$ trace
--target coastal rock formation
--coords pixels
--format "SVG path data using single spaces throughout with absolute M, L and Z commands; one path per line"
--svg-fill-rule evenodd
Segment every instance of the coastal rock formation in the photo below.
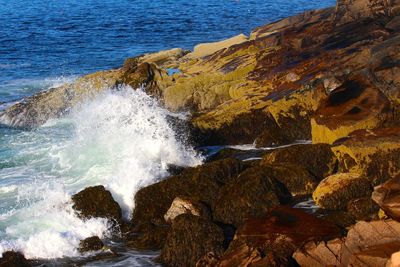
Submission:
M 374 186 L 378 185 L 384 182 L 400 173 L 400 127 L 394 127 L 392 128 L 383 128 L 372 130 L 359 130 L 354 132 L 347 137 L 337 141 L 332 149 L 339 160 L 339 171 L 346 172 L 348 171 L 361 174 L 365 177 L 369 179 Z
M 351 173 L 339 173 L 328 177 L 321 181 L 316 189 L 313 194 L 313 198 L 318 205 L 324 208 L 329 209 L 335 210 L 340 209 L 345 209 L 347 206 L 349 201 L 361 197 L 366 197 L 371 195 L 373 189 L 371 183 L 365 178 L 357 174 Z
M 386 221 L 359 222 L 349 230 L 346 238 L 342 239 L 335 239 L 328 242 L 320 242 L 322 243 L 311 242 L 307 244 L 302 248 L 296 251 L 293 256 L 300 266 L 385 266 L 390 258 L 392 253 L 398 252 L 400 248 L 400 223 L 390 220 Z
M 293 145 L 286 147 L 275 149 L 263 157 L 261 164 L 265 163 L 270 164 L 274 164 L 295 165 L 303 167 L 307 170 L 318 179 L 321 180 L 326 177 L 334 173 L 337 163 L 336 157 L 332 151 L 330 145 L 324 144 L 300 144 L 298 145 Z
M 219 191 L 213 206 L 213 214 L 216 221 L 226 224 L 230 224 L 238 226 L 245 220 L 249 218 L 264 216 L 271 208 L 287 202 L 290 198 L 290 193 L 286 191 L 286 188 L 278 183 L 274 178 L 270 176 L 268 171 L 261 167 L 255 167 L 244 170 L 237 178 L 222 187 Z
M 170 208 L 168 210 L 164 216 L 165 221 L 167 222 L 171 222 L 177 217 L 182 214 L 191 214 L 194 216 L 205 217 L 209 217 L 209 213 L 206 207 L 200 203 L 187 199 L 183 199 L 179 197 L 176 197 L 173 201 Z
M 82 218 L 101 217 L 110 219 L 120 223 L 122 222 L 122 214 L 121 209 L 117 202 L 113 198 L 110 192 L 105 189 L 104 186 L 95 186 L 93 187 L 89 187 L 72 196 L 73 207 L 78 213 Z
M 33 266 L 24 256 L 24 255 L 18 252 L 11 251 L 7 251 L 3 253 L 2 258 L 0 258 L 0 267 L 29 267 Z
M 100 238 L 96 236 L 94 236 L 85 239 L 81 241 L 79 247 L 79 251 L 82 253 L 86 252 L 93 251 L 101 250 L 104 246 L 104 245 Z
M 340 231 L 335 225 L 298 210 L 284 207 L 280 207 L 273 210 L 263 218 L 259 219 L 251 219 L 245 222 L 236 232 L 235 237 L 229 247 L 221 258 L 218 266 L 291 266 L 291 256 L 296 248 L 311 240 L 321 241 L 322 240 L 328 240 L 335 237 L 340 236 Z
M 224 235 L 222 229 L 211 222 L 200 217 L 187 214 L 184 214 L 179 216 L 173 221 L 172 228 L 166 239 L 165 244 L 161 252 L 160 261 L 168 266 L 175 266 L 179 267 L 194 266 L 201 257 L 207 253 L 211 252 L 217 255 L 222 254 L 223 250 Z
M 385 183 L 381 185 L 376 187 L 372 195 L 372 199 L 379 205 L 386 215 L 400 222 L 400 175 L 396 177 L 391 179 Z

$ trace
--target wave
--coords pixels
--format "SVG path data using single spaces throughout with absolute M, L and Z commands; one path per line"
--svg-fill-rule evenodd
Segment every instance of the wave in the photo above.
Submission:
M 201 163 L 201 159 L 192 148 L 187 146 L 184 141 L 179 139 L 168 122 L 168 116 L 174 115 L 165 110 L 152 98 L 139 89 L 135 90 L 129 87 L 122 87 L 117 90 L 109 90 L 74 109 L 67 118 L 51 120 L 37 130 L 27 132 L 22 130 L 12 134 L 0 134 L 0 167 L 4 161 L 9 166 L 0 170 L 0 243 L 0 253 L 12 249 L 21 251 L 29 258 L 42 258 L 46 259 L 80 255 L 77 250 L 80 240 L 95 235 L 102 238 L 110 235 L 108 222 L 104 219 L 95 218 L 83 221 L 77 217 L 72 208 L 71 195 L 89 186 L 102 184 L 107 188 L 122 208 L 125 217 L 129 218 L 134 205 L 133 200 L 135 194 L 140 188 L 158 181 L 168 175 L 168 165 L 173 164 L 185 166 L 193 166 Z

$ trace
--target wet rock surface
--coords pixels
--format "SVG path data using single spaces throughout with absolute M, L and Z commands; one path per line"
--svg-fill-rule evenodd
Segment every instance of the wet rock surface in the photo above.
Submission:
M 168 235 L 163 248 L 161 251 L 160 260 L 162 262 L 168 266 L 180 266 L 184 267 L 189 266 L 195 266 L 202 256 L 210 252 L 216 255 L 222 254 L 224 237 L 222 229 L 211 222 L 200 217 L 187 214 L 184 214 L 179 216 L 173 221 L 172 228 Z
M 19 252 L 9 251 L 3 253 L 2 258 L 0 258 L 0 266 L 3 267 L 27 267 L 34 266 L 33 264 L 24 257 L 24 255 Z
M 121 223 L 122 221 L 122 214 L 121 209 L 117 202 L 113 198 L 110 192 L 106 190 L 103 186 L 96 186 L 92 187 L 89 187 L 76 194 L 72 196 L 73 207 L 78 213 L 82 218 L 100 217 L 109 219 Z
M 95 251 L 101 250 L 104 246 L 104 244 L 99 237 L 95 236 L 84 239 L 84 240 L 81 241 L 79 247 L 79 251 L 82 253 L 86 252 Z

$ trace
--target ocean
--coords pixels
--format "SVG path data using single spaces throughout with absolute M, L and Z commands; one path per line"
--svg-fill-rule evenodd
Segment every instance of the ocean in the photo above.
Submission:
M 55 264 L 64 265 L 66 259 L 73 261 L 83 256 L 76 251 L 80 240 L 90 236 L 97 235 L 107 240 L 111 235 L 108 230 L 108 222 L 102 219 L 80 220 L 72 210 L 70 196 L 88 186 L 102 184 L 110 191 L 121 206 L 126 218 L 130 217 L 135 192 L 142 187 L 155 182 L 168 175 L 167 164 L 193 166 L 201 163 L 201 157 L 174 133 L 168 122 L 168 116 L 185 116 L 185 114 L 172 114 L 163 108 L 153 99 L 140 90 L 122 88 L 117 93 L 107 91 L 89 102 L 83 104 L 64 118 L 54 119 L 35 130 L 27 131 L 0 126 L 0 253 L 12 249 L 22 251 L 27 258 L 51 260 Z M 0 0 L 0 110 L 38 91 L 73 81 L 81 75 L 122 65 L 126 58 L 145 53 L 178 47 L 190 49 L 198 43 L 217 41 L 242 33 L 247 34 L 254 28 L 306 10 L 334 6 L 335 0 L 312 1 L 304 0 L 259 1 L 253 0 L 223 0 L 219 1 L 201 0 L 184 1 L 180 0 L 134 1 L 122 0 L 71 0 L 67 1 L 47 0 Z M 152 259 L 158 252 L 140 252 L 122 249 L 120 258 L 89 263 L 88 266 L 156 266 Z M 115 240 L 109 240 L 108 245 L 121 249 Z

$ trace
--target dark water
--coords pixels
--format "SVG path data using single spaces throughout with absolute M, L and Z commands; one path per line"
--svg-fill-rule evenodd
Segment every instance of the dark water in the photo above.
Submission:
M 10 101 L 32 93 L 44 86 L 51 85 L 55 78 L 62 76 L 80 75 L 98 70 L 120 66 L 125 58 L 142 53 L 177 47 L 190 49 L 197 43 L 219 40 L 241 33 L 247 34 L 255 27 L 310 9 L 321 8 L 334 5 L 335 0 L 322 0 L 318 1 L 300 0 L 261 1 L 251 0 L 193 0 L 189 1 L 175 0 L 142 1 L 132 0 L 70 0 L 66 1 L 56 0 L 0 0 L 0 102 Z

